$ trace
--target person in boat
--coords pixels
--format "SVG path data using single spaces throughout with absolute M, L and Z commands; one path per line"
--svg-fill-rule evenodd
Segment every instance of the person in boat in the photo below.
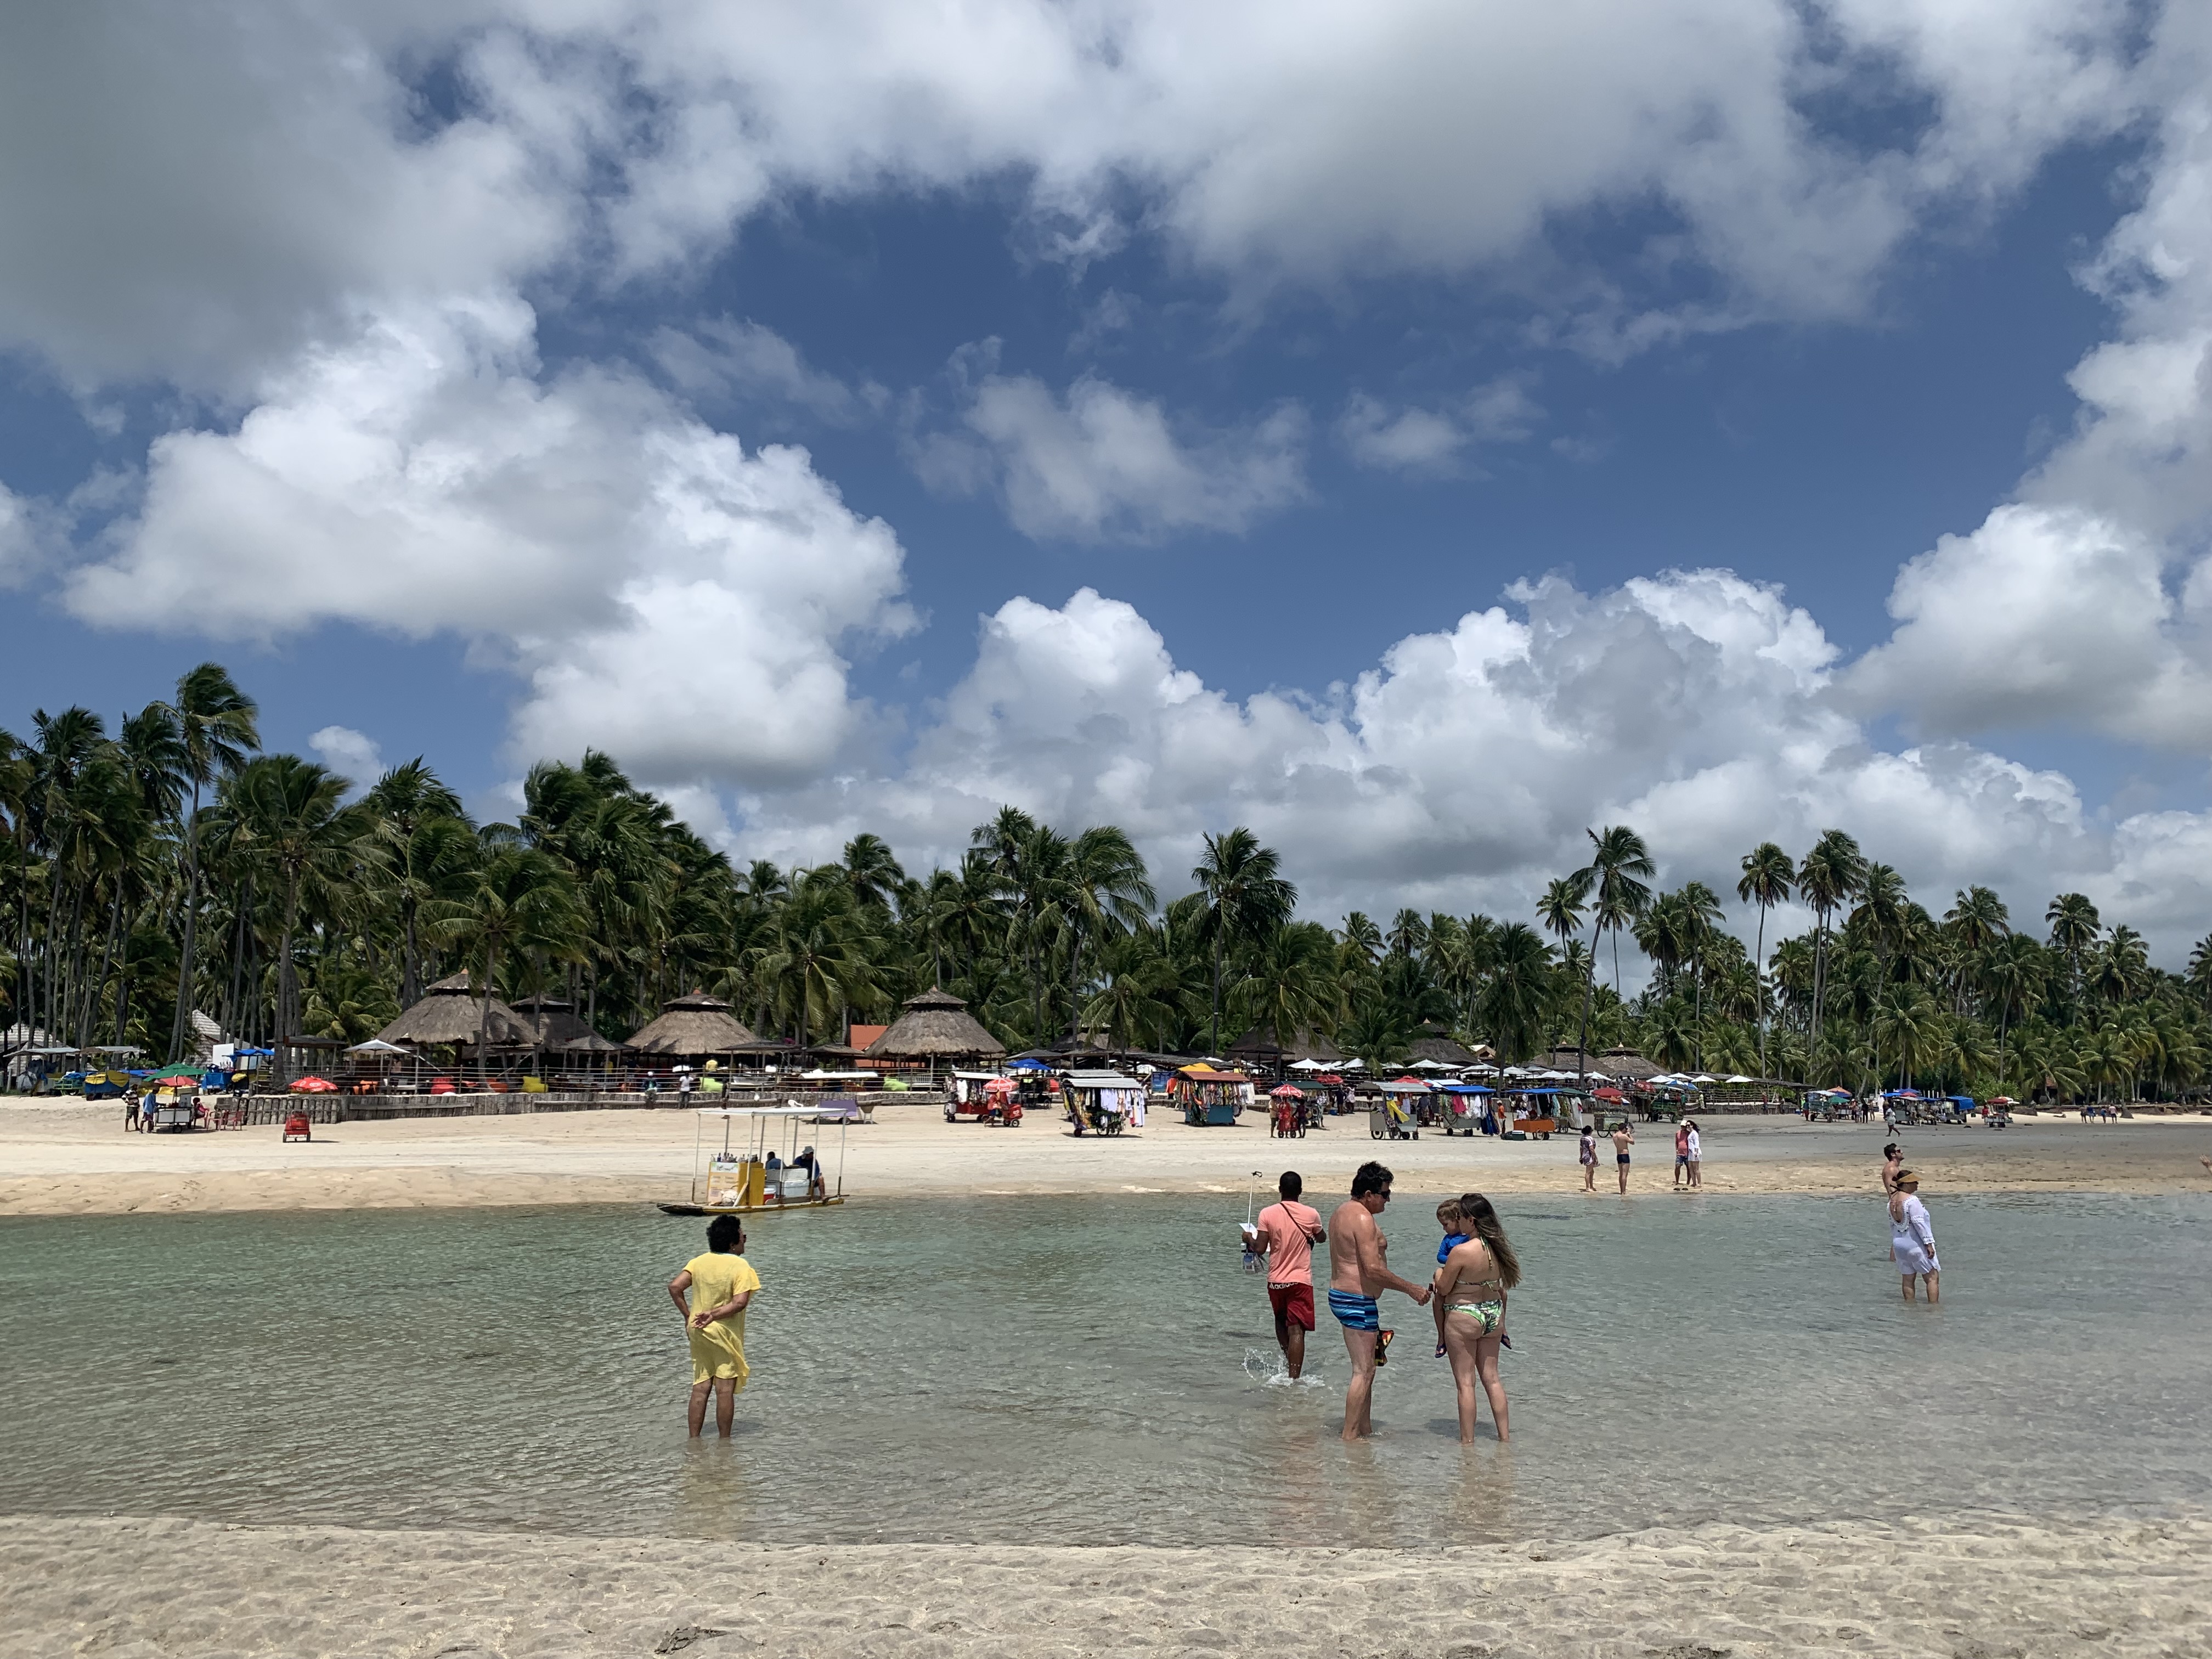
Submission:
M 735 1394 L 744 1388 L 750 1374 L 744 1352 L 745 1311 L 763 1285 L 744 1253 L 746 1241 L 740 1218 L 723 1214 L 710 1220 L 707 1232 L 708 1252 L 693 1259 L 669 1282 L 668 1290 L 684 1322 L 696 1376 L 688 1406 L 689 1436 L 702 1437 L 708 1400 L 714 1400 L 718 1433 L 726 1439 L 732 1431 Z
M 817 1200 L 827 1197 L 826 1181 L 822 1171 L 815 1148 L 810 1144 L 799 1153 L 793 1161 L 793 1167 L 806 1170 L 809 1184 L 810 1196 Z

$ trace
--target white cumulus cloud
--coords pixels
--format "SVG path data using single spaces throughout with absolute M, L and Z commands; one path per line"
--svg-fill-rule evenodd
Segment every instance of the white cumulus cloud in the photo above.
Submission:
M 1036 539 L 1150 541 L 1177 531 L 1242 532 L 1262 516 L 1304 499 L 1307 418 L 1296 404 L 1283 404 L 1243 427 L 1220 429 L 1173 417 L 1163 404 L 1091 375 L 1078 380 L 1061 397 L 1035 376 L 989 374 L 968 388 L 961 432 L 927 434 L 912 445 L 915 469 L 933 487 L 955 493 L 996 492 L 1015 526 Z
M 309 736 L 308 744 L 328 769 L 348 780 L 355 790 L 365 789 L 382 776 L 385 769 L 379 744 L 362 732 L 343 726 L 331 725 L 319 729 Z

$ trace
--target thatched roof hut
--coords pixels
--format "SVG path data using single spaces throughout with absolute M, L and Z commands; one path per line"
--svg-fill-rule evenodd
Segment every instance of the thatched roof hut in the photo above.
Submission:
M 574 1012 L 574 1004 L 565 999 L 544 994 L 537 994 L 514 1000 L 509 1006 L 532 1027 L 537 1044 L 547 1049 L 563 1049 L 580 1038 L 597 1036 Z
M 627 1047 L 653 1054 L 679 1057 L 720 1055 L 761 1048 L 760 1040 L 730 1012 L 731 1004 L 697 991 L 664 1003 L 662 1014 L 632 1035 Z
M 1003 1045 L 966 1011 L 965 1001 L 933 986 L 928 991 L 906 1000 L 900 1018 L 864 1052 L 869 1059 L 919 1059 L 999 1058 L 1006 1054 Z
M 1534 1058 L 1529 1064 L 1550 1069 L 1626 1080 L 1644 1079 L 1662 1074 L 1662 1069 L 1632 1049 L 1618 1047 L 1589 1055 L 1586 1065 L 1582 1050 L 1570 1047 L 1561 1047 Z
M 484 1005 L 466 969 L 429 986 L 423 997 L 376 1035 L 383 1042 L 416 1045 L 475 1045 L 483 1033 L 493 1046 L 532 1046 L 535 1042 L 535 1027 L 495 995 L 490 1000 L 487 1021 Z
M 1347 1057 L 1327 1038 L 1310 1030 L 1297 1032 L 1287 1045 L 1278 1042 L 1273 1025 L 1260 1024 L 1247 1031 L 1229 1046 L 1226 1055 L 1232 1060 L 1273 1068 L 1305 1060 L 1334 1065 Z
M 1481 1057 L 1449 1036 L 1431 1032 L 1415 1038 L 1408 1048 L 1407 1062 L 1427 1060 L 1461 1069 L 1477 1064 Z

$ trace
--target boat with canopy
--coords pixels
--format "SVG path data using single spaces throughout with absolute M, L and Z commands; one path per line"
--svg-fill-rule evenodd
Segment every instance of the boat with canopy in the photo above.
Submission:
M 826 1104 L 704 1108 L 695 1110 L 695 1144 L 689 1202 L 663 1202 L 657 1206 L 667 1214 L 691 1217 L 841 1206 L 847 1201 L 842 1184 L 849 1114 L 833 1110 Z M 799 1146 L 799 1125 L 833 1123 L 840 1128 L 839 1155 L 833 1176 L 811 1142 L 803 1151 Z M 711 1133 L 718 1120 L 721 1132 L 718 1148 Z

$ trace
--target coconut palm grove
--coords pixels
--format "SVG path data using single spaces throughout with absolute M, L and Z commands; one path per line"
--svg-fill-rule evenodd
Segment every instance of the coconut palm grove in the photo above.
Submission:
M 0 970 L 6 1024 L 81 1047 L 113 1043 L 174 1059 L 188 1049 L 194 1010 L 243 1038 L 368 1038 L 440 976 L 467 968 L 504 995 L 563 994 L 599 1034 L 618 1042 L 672 995 L 699 987 L 729 1000 L 756 1030 L 803 1046 L 831 1042 L 933 983 L 954 992 L 1011 1048 L 1043 1047 L 1079 1033 L 1120 1048 L 1212 1054 L 1249 1028 L 1322 1036 L 1376 1067 L 1395 1063 L 1419 1035 L 1443 1032 L 1514 1060 L 1551 1048 L 1634 1048 L 1663 1066 L 1790 1082 L 2075 1099 L 2168 1097 L 2198 1082 L 2212 1057 L 2212 938 L 2179 977 L 2150 964 L 2141 935 L 2073 892 L 2020 915 L 1985 886 L 1916 899 L 1897 871 L 1839 830 L 1797 854 L 1770 842 L 1744 851 L 1734 896 L 1754 920 L 1749 941 L 1723 926 L 1726 896 L 1694 879 L 1668 891 L 1632 826 L 1594 827 L 1586 864 L 1550 880 L 1525 917 L 1350 912 L 1334 928 L 1297 917 L 1295 878 L 1246 828 L 1211 834 L 1191 871 L 1151 872 L 1121 828 L 1048 826 L 1012 805 L 976 828 L 957 868 L 909 872 L 876 835 L 854 837 L 839 861 L 802 869 L 732 863 L 600 753 L 532 769 L 515 822 L 480 823 L 421 760 L 394 767 L 350 802 L 347 780 L 309 760 L 261 750 L 257 708 L 219 665 L 204 664 L 112 732 L 87 708 L 39 714 L 27 739 L 0 731 L 0 896 L 8 936 Z M 1785 933 L 1778 911 L 1813 925 Z

